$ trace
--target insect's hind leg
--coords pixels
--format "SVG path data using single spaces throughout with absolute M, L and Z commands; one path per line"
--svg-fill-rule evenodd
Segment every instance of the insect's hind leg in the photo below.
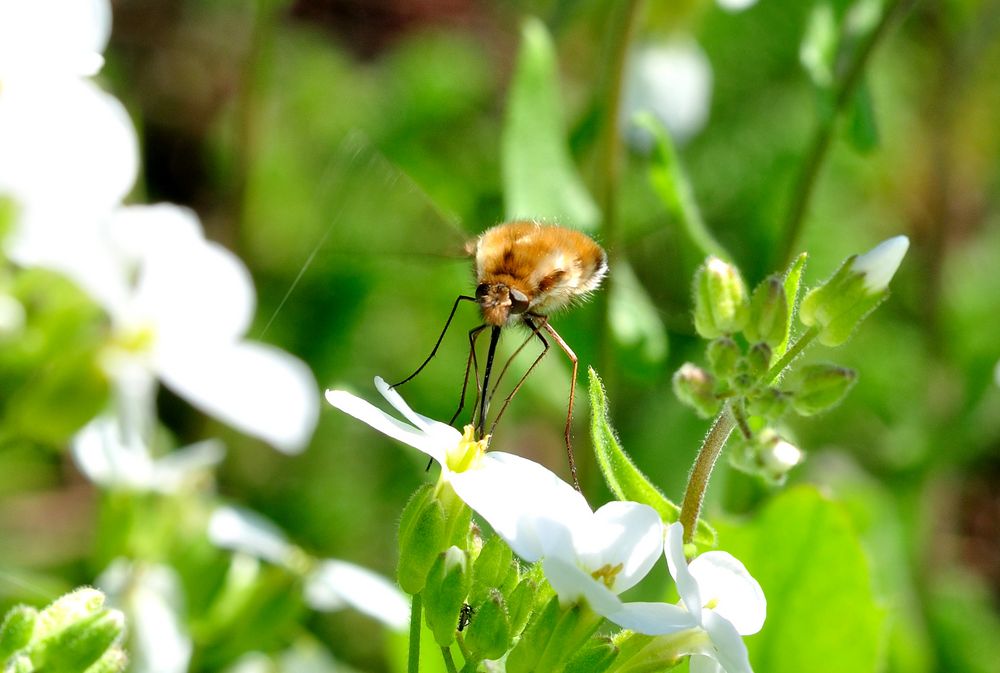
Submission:
M 564 435 L 569 465 L 575 488 L 580 491 L 574 455 L 571 442 L 571 428 L 578 371 L 578 358 L 575 353 L 556 331 L 551 326 L 545 318 L 541 317 L 540 327 L 546 331 L 572 362 L 572 373 L 568 409 Z
M 459 295 L 456 299 L 444 326 L 431 352 L 418 368 L 410 375 L 399 382 L 391 384 L 389 388 L 395 388 L 408 382 L 414 378 L 423 370 L 436 354 L 450 325 L 459 305 L 463 301 L 470 301 L 476 303 L 476 298 L 464 295 Z

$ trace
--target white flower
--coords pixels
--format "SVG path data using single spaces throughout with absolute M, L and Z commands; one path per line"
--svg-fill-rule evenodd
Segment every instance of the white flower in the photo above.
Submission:
M 102 53 L 109 38 L 111 26 L 111 8 L 108 0 L 3 0 L 0 4 L 0 78 L 7 79 L 21 75 L 34 79 L 48 75 L 68 75 L 89 76 L 97 73 L 103 64 Z
M 90 423 L 74 437 L 72 448 L 73 457 L 81 472 L 93 482 L 104 487 L 164 493 L 177 493 L 219 464 L 226 453 L 221 443 L 211 440 L 200 442 L 174 451 L 158 459 L 153 458 L 146 443 L 134 433 L 126 432 L 114 416 L 101 416 Z
M 311 435 L 318 416 L 315 379 L 304 363 L 275 347 L 242 339 L 254 313 L 255 295 L 250 273 L 238 258 L 222 246 L 205 239 L 195 214 L 185 209 L 167 204 L 121 208 L 108 224 L 108 243 L 104 255 L 91 255 L 89 265 L 80 272 L 84 285 L 104 306 L 112 318 L 116 347 L 110 350 L 105 364 L 114 377 L 134 389 L 142 388 L 142 379 L 155 377 L 198 408 L 289 453 L 302 449 Z
M 666 127 L 672 137 L 680 144 L 697 134 L 705 125 L 710 107 L 712 87 L 712 69 L 707 57 L 694 40 L 686 38 L 659 44 L 645 45 L 636 50 L 632 56 L 627 70 L 621 122 L 631 144 L 643 150 L 651 144 L 651 138 L 647 130 L 633 124 L 635 114 L 648 111 Z
M 108 593 L 109 602 L 126 613 L 129 638 L 129 669 L 137 673 L 186 673 L 194 646 L 182 619 L 184 612 L 184 593 L 180 579 L 171 567 L 164 565 L 139 563 L 120 558 L 113 561 L 96 581 L 97 586 Z
M 741 637 L 758 632 L 763 625 L 766 614 L 766 601 L 760 586 L 737 559 L 725 552 L 713 551 L 700 555 L 688 565 L 683 552 L 683 525 L 675 523 L 667 528 L 665 551 L 670 571 L 676 582 L 681 601 L 678 605 L 662 603 L 626 603 L 620 613 L 608 617 L 624 628 L 648 635 L 677 634 L 694 628 L 700 637 L 683 641 L 687 649 L 679 654 L 692 654 L 691 673 L 707 673 L 721 669 L 728 673 L 751 673 L 747 651 Z
M 882 242 L 866 253 L 857 257 L 852 263 L 852 270 L 863 274 L 865 288 L 871 293 L 878 293 L 886 288 L 898 269 L 909 247 L 909 239 L 904 235 L 899 235 Z
M 540 559 L 544 554 L 553 530 L 553 522 L 581 521 L 593 515 L 581 494 L 544 467 L 522 457 L 502 452 L 484 452 L 485 441 L 473 439 L 473 428 L 468 425 L 463 433 L 448 425 L 418 414 L 381 378 L 375 377 L 375 384 L 380 393 L 410 423 L 405 423 L 346 391 L 328 390 L 325 395 L 329 403 L 387 435 L 426 454 L 441 466 L 441 479 L 450 483 L 459 497 L 492 526 L 520 557 L 530 562 Z
M 718 0 L 718 5 L 725 10 L 732 12 L 738 12 L 746 9 L 756 4 L 756 0 Z
M 255 512 L 242 508 L 223 506 L 213 511 L 208 525 L 208 537 L 218 547 L 235 551 L 283 566 L 294 572 L 305 570 L 304 600 L 313 610 L 329 612 L 351 607 L 378 620 L 393 630 L 405 629 L 409 622 L 409 606 L 405 597 L 395 585 L 380 575 L 356 564 L 334 559 L 313 560 L 289 541 L 281 529 Z
M 549 582 L 564 604 L 585 602 L 598 614 L 609 617 L 624 609 L 618 594 L 632 587 L 648 573 L 661 554 L 663 535 L 662 523 L 658 513 L 649 506 L 631 502 L 610 502 L 592 513 L 572 520 L 549 519 L 543 511 L 535 515 L 544 519 L 547 530 L 543 568 Z

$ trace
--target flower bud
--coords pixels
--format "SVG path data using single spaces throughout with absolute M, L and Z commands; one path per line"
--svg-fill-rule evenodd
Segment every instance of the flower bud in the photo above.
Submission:
M 606 637 L 600 637 L 589 640 L 571 660 L 564 669 L 564 673 L 602 673 L 609 668 L 618 656 L 619 650 L 612 640 Z
M 745 358 L 746 364 L 746 372 L 756 381 L 760 380 L 767 372 L 769 369 L 772 356 L 772 350 L 768 344 L 764 342 L 756 342 L 749 350 Z
M 397 578 L 401 588 L 409 594 L 418 594 L 424 587 L 427 575 L 442 549 L 446 548 L 448 535 L 446 525 L 444 508 L 434 496 L 435 490 L 433 485 L 427 484 L 417 490 L 405 507 L 401 517 L 399 531 L 399 560 L 397 572 Z
M 513 554 L 509 546 L 498 535 L 493 535 L 486 541 L 473 565 L 472 586 L 470 593 L 470 602 L 474 605 L 486 600 L 492 590 L 502 586 L 511 572 L 517 573 L 513 563 Z
M 461 610 L 469 591 L 470 579 L 467 553 L 457 547 L 452 546 L 437 558 L 428 575 L 423 592 L 426 621 L 439 645 L 445 648 L 454 641 Z
M 727 336 L 722 336 L 710 342 L 706 350 L 707 357 L 712 373 L 721 379 L 728 379 L 735 371 L 737 362 L 741 354 L 740 348 L 733 339 Z
M 474 618 L 469 625 L 465 639 L 465 644 L 478 659 L 499 659 L 510 648 L 512 637 L 511 625 L 506 605 L 500 592 L 493 590 L 486 599 L 476 610 Z
M 705 264 L 696 271 L 694 282 L 695 326 L 697 332 L 704 338 L 712 338 L 740 331 L 745 324 L 748 316 L 749 304 L 745 286 L 737 268 L 715 257 L 709 257 Z
M 770 476 L 775 479 L 783 478 L 792 468 L 801 463 L 804 458 L 804 454 L 799 448 L 785 440 L 772 430 L 768 429 L 761 432 L 758 441 L 758 459 L 760 463 Z
M 750 302 L 749 317 L 745 330 L 745 335 L 750 342 L 764 342 L 773 348 L 784 341 L 789 327 L 787 298 L 782 278 L 777 275 L 771 275 L 763 281 L 755 288 Z
M 525 627 L 534 609 L 536 596 L 538 592 L 538 582 L 534 579 L 528 576 L 519 582 L 508 597 L 508 611 L 511 627 L 511 637 L 517 637 Z
M 124 633 L 125 621 L 124 615 L 118 610 L 101 610 L 96 613 L 79 619 L 48 637 L 34 642 L 29 647 L 27 652 L 35 669 L 57 671 L 84 671 L 102 657 L 106 651 L 122 639 Z
M 681 402 L 694 409 L 703 417 L 711 417 L 717 412 L 721 404 L 715 395 L 715 381 L 711 374 L 691 363 L 684 363 L 673 376 L 673 387 L 675 394 Z
M 125 668 L 128 662 L 128 657 L 122 648 L 118 646 L 114 646 L 108 649 L 100 659 L 86 670 L 85 673 L 121 673 Z
M 16 651 L 28 645 L 33 635 L 38 615 L 38 611 L 31 607 L 22 605 L 18 605 L 8 611 L 0 628 L 0 663 L 4 662 Z
M 105 600 L 104 594 L 98 590 L 88 587 L 83 587 L 75 590 L 61 597 L 45 608 L 39 613 L 33 636 L 34 640 L 44 639 L 81 619 L 97 614 L 102 610 Z
M 769 420 L 773 420 L 783 416 L 789 405 L 789 395 L 776 388 L 765 388 L 765 389 L 757 391 L 747 399 L 747 409 L 748 413 L 754 416 L 759 416 Z
M 562 613 L 557 596 L 552 596 L 548 602 L 540 611 L 536 612 L 518 642 L 508 655 L 506 666 L 506 673 L 531 673 L 538 670 L 538 663 L 541 659 L 552 636 L 561 620 Z
M 792 405 L 796 412 L 804 416 L 810 416 L 829 410 L 841 402 L 856 381 L 858 375 L 854 370 L 830 364 L 814 364 L 805 366 L 796 372 L 792 381 Z
M 820 286 L 809 291 L 803 299 L 799 312 L 800 319 L 804 325 L 819 327 L 819 341 L 828 346 L 838 346 L 847 341 L 856 327 L 887 295 L 887 286 L 900 264 L 908 248 L 909 242 L 905 236 L 897 236 L 880 244 L 864 255 L 850 257 L 830 279 Z

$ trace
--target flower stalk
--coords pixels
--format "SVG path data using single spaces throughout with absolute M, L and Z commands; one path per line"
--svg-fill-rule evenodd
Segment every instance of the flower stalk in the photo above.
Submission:
M 692 541 L 709 481 L 716 462 L 729 436 L 736 425 L 736 420 L 728 402 L 720 412 L 702 444 L 690 474 L 681 507 L 679 520 L 684 526 L 684 543 L 688 544 Z
M 408 673 L 419 673 L 419 667 L 420 648 L 421 630 L 422 608 L 422 599 L 420 594 L 414 594 L 412 598 L 411 607 L 411 615 L 409 635 L 408 654 L 408 664 L 407 669 Z

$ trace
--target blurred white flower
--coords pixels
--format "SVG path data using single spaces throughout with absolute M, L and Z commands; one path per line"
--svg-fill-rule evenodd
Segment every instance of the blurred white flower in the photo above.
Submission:
M 698 133 L 706 123 L 710 107 L 712 86 L 712 69 L 707 57 L 696 42 L 689 38 L 679 38 L 668 42 L 640 46 L 633 53 L 628 64 L 623 100 L 623 112 L 620 117 L 622 126 L 627 139 L 637 149 L 646 150 L 652 141 L 649 131 L 633 124 L 635 115 L 641 112 L 649 112 L 665 126 L 674 140 L 680 144 Z
M 634 602 L 624 604 L 623 609 L 609 618 L 624 628 L 648 635 L 668 635 L 694 630 L 697 637 L 680 640 L 685 649 L 677 654 L 691 654 L 691 673 L 708 673 L 723 670 L 727 673 L 752 673 L 747 651 L 741 636 L 754 634 L 762 628 L 766 614 L 766 600 L 759 584 L 736 558 L 726 552 L 712 551 L 701 554 L 688 565 L 683 550 L 683 525 L 675 522 L 667 528 L 665 551 L 670 573 L 674 577 L 681 599 L 680 604 Z
M 550 521 L 564 522 L 581 520 L 593 514 L 581 494 L 544 467 L 522 457 L 501 452 L 485 452 L 487 440 L 474 440 L 472 426 L 467 426 L 464 433 L 448 425 L 418 414 L 380 377 L 375 377 L 375 384 L 380 393 L 410 424 L 405 423 L 346 391 L 328 390 L 325 395 L 329 403 L 383 433 L 426 454 L 441 466 L 441 479 L 448 482 L 463 501 L 486 521 L 525 560 L 533 562 L 543 557 Z
M 624 609 L 618 595 L 638 583 L 651 569 L 661 554 L 663 542 L 663 526 L 658 513 L 649 506 L 632 502 L 609 502 L 588 516 L 568 521 L 549 520 L 545 512 L 538 512 L 537 516 L 545 518 L 547 530 L 543 568 L 547 579 L 564 604 L 584 602 L 600 615 L 611 617 Z
M 72 455 L 80 471 L 93 482 L 103 487 L 163 493 L 177 493 L 209 472 L 223 460 L 225 451 L 221 443 L 213 440 L 203 441 L 171 452 L 159 458 L 153 458 L 147 445 L 137 434 L 125 432 L 117 418 L 105 415 L 92 421 L 73 438 Z
M 97 586 L 107 593 L 110 604 L 122 610 L 127 615 L 129 668 L 134 673 L 183 673 L 187 672 L 193 648 L 191 639 L 184 625 L 183 587 L 175 571 L 167 565 L 142 563 L 120 558 L 113 561 L 96 581 Z
M 392 583 L 380 575 L 358 565 L 335 559 L 314 560 L 289 541 L 282 530 L 257 513 L 247 509 L 223 505 L 214 510 L 209 521 L 208 538 L 218 547 L 256 557 L 287 568 L 293 572 L 305 572 L 304 600 L 313 610 L 330 612 L 350 607 L 370 616 L 394 630 L 405 629 L 409 623 L 409 604 L 400 590 Z
M 108 223 L 108 252 L 90 257 L 90 265 L 80 271 L 85 285 L 110 313 L 115 333 L 115 346 L 109 350 L 105 363 L 111 375 L 134 390 L 142 388 L 142 378 L 156 378 L 195 406 L 242 431 L 265 440 L 282 451 L 295 452 L 303 448 L 312 434 L 318 415 L 317 385 L 307 365 L 276 347 L 241 339 L 252 319 L 256 299 L 250 274 L 240 260 L 223 246 L 205 239 L 196 216 L 191 211 L 168 204 L 120 208 Z
M 101 54 L 110 33 L 110 7 L 107 0 L 3 0 L 0 4 L 0 194 L 13 198 L 16 214 L 14 231 L 5 245 L 11 258 L 22 265 L 49 267 L 73 275 L 73 261 L 91 246 L 99 222 L 130 191 L 139 167 L 135 129 L 120 102 L 83 77 L 96 73 L 103 61 Z
M 718 0 L 718 5 L 725 10 L 732 12 L 736 12 L 744 10 L 756 4 L 757 0 Z

